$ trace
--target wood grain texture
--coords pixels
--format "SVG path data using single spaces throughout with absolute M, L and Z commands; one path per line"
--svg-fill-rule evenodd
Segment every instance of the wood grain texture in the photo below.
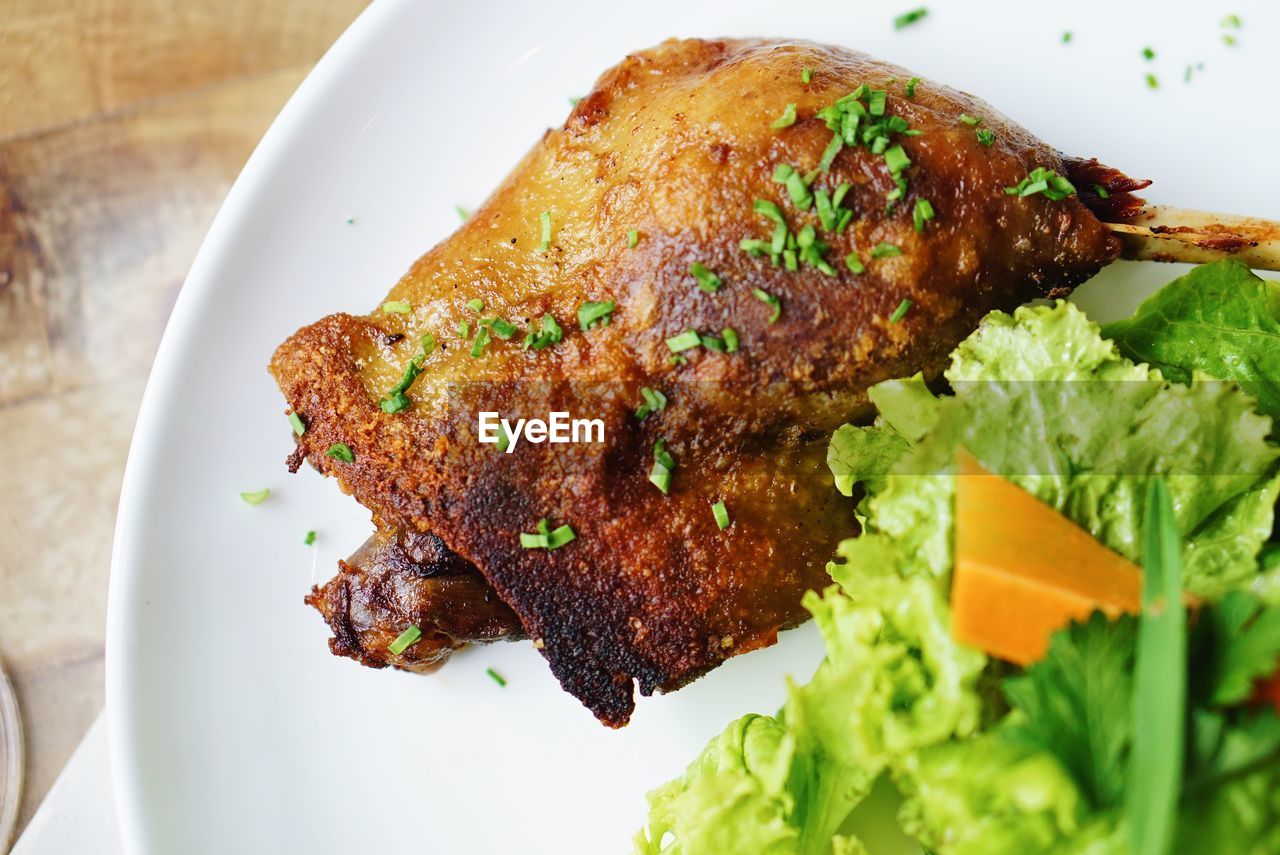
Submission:
M 102 665 L 106 589 L 115 506 L 138 402 L 165 322 L 195 252 L 227 190 L 271 120 L 312 65 L 365 4 L 356 0 L 282 0 L 278 2 L 126 0 L 0 0 L 0 433 L 7 451 L 0 484 L 0 654 L 13 680 L 26 727 L 28 765 L 20 828 L 25 825 L 103 702 Z
M 142 105 L 150 101 L 187 94 L 206 87 L 294 66 L 309 66 L 366 4 L 360 0 L 277 0 L 267 3 L 239 0 L 180 2 L 175 0 L 8 0 L 0 6 L 0 139 Z

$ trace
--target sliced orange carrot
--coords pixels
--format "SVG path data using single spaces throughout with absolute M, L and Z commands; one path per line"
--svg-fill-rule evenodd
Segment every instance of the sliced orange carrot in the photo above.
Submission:
M 1027 664 L 1044 656 L 1051 633 L 1100 609 L 1110 616 L 1141 610 L 1141 570 L 1137 565 L 1108 548 L 1055 509 L 1014 484 L 985 470 L 975 458 L 963 451 L 959 455 L 955 507 L 955 565 L 952 584 L 952 633 L 955 640 L 1016 664 Z

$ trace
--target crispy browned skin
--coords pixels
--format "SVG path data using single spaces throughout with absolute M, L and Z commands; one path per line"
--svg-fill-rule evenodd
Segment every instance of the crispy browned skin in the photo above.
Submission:
M 392 666 L 422 673 L 437 669 L 453 651 L 470 644 L 525 637 L 517 617 L 472 565 L 448 550 L 435 534 L 380 530 L 348 559 L 339 563 L 340 573 L 323 586 L 314 587 L 306 601 L 320 611 L 334 634 L 328 645 L 335 655 L 346 656 L 372 667 Z M 419 626 L 422 638 L 398 655 L 387 649 L 407 626 Z
M 411 314 L 333 315 L 301 330 L 279 348 L 270 366 L 289 403 L 309 424 L 299 443 L 307 458 L 373 511 L 380 527 L 435 533 L 450 550 L 474 565 L 515 612 L 561 682 L 608 725 L 622 726 L 633 710 L 633 681 L 644 694 L 679 687 L 733 654 L 772 642 L 778 629 L 802 621 L 801 594 L 828 581 L 823 568 L 837 540 L 857 530 L 851 507 L 831 489 L 823 461 L 828 432 L 864 412 L 868 385 L 918 371 L 935 376 L 947 354 L 988 311 L 1078 284 L 1116 256 L 1119 244 L 1080 200 L 1012 197 L 1003 192 L 1037 166 L 1065 170 L 1058 153 L 971 96 L 925 81 L 907 101 L 902 88 L 911 73 L 849 51 L 793 41 L 672 41 L 632 56 L 605 73 L 561 129 L 548 131 L 494 195 L 453 235 L 421 258 L 387 296 L 412 304 Z M 741 238 L 768 238 L 772 225 L 751 210 L 755 198 L 776 200 L 796 229 L 815 218 L 797 212 L 771 177 L 777 163 L 814 168 L 832 134 L 814 113 L 864 83 L 883 88 L 889 79 L 889 110 L 923 133 L 898 140 L 912 159 L 907 197 L 889 214 L 884 197 L 895 185 L 882 156 L 847 147 L 814 186 L 854 185 L 844 204 L 858 213 L 846 233 L 826 235 L 839 276 L 829 278 L 808 265 L 791 273 L 739 251 Z M 476 441 L 477 413 L 484 409 L 512 418 L 561 410 L 605 420 L 605 443 L 585 445 L 522 445 L 509 455 Z M 411 390 L 412 408 L 389 416 L 378 407 L 427 331 L 441 342 Z M 455 331 L 459 321 L 477 322 L 467 300 L 522 327 L 512 341 L 493 341 L 478 359 Z M 718 335 L 725 326 L 740 332 L 739 352 L 688 351 L 688 364 L 672 365 L 666 339 L 691 328 Z M 574 526 L 578 540 L 555 551 L 521 548 L 519 537 L 544 517 Z M 548 312 L 565 328 L 564 342 L 539 352 L 517 346 L 529 323 Z M 669 497 L 646 480 L 659 437 L 679 461 Z M 573 319 L 584 300 L 617 302 L 612 324 L 582 333 Z M 642 385 L 662 389 L 672 403 L 641 422 L 633 417 Z M 718 294 L 701 292 L 688 270 L 698 260 L 725 280 Z M 997 142 L 984 148 L 958 116 L 981 115 Z M 917 233 L 910 216 L 917 197 L 930 200 L 938 216 Z M 540 211 L 552 211 L 555 233 L 549 252 L 537 253 Z M 781 132 L 769 128 L 788 102 L 797 103 L 799 120 Z M 776 324 L 752 288 L 779 296 L 784 310 Z M 724 499 L 734 525 L 718 531 L 709 506 Z M 901 257 L 871 260 L 868 251 L 882 241 L 901 247 Z M 839 261 L 856 248 L 868 265 L 856 278 Z M 324 456 L 336 441 L 354 449 L 354 464 Z M 905 298 L 914 304 L 899 324 L 889 317 Z M 804 65 L 817 71 L 808 86 L 800 81 Z M 639 246 L 627 249 L 629 229 L 639 230 Z

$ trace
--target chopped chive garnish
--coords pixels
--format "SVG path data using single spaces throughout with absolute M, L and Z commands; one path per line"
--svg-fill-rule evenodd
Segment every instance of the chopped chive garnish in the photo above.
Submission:
M 682 355 L 677 354 L 673 354 L 668 357 L 668 364 L 673 365 L 684 365 L 688 362 L 687 358 Z
M 507 684 L 506 679 L 491 667 L 486 669 L 486 674 L 500 687 L 505 688 Z
M 770 244 L 771 253 L 776 256 L 784 250 L 787 242 L 790 237 L 790 232 L 785 222 L 779 222 L 775 227 Z M 776 266 L 776 257 L 774 262 Z
M 422 336 L 420 340 L 420 350 L 408 363 L 399 381 L 386 398 L 380 399 L 380 406 L 383 411 L 392 414 L 401 411 L 409 406 L 409 401 L 406 394 L 409 388 L 421 373 L 421 365 L 433 351 L 435 346 L 435 338 L 430 332 Z
M 539 216 L 541 232 L 539 248 L 535 251 L 540 254 L 548 252 L 551 246 L 552 236 L 552 216 L 550 211 L 543 211 Z
M 832 204 L 834 208 L 839 208 L 847 193 L 852 189 L 852 185 L 848 182 L 842 182 L 835 191 L 832 198 Z
M 674 458 L 665 448 L 665 439 L 659 438 L 655 443 L 653 451 L 655 461 L 659 462 L 668 469 L 674 470 L 676 463 Z
M 469 339 L 471 335 L 470 326 L 469 322 L 464 320 L 459 322 L 457 330 L 459 336 L 464 339 Z
M 666 339 L 666 343 L 672 353 L 678 353 L 701 345 L 701 340 L 696 330 L 690 329 L 676 336 Z
M 288 414 L 288 420 L 297 436 L 301 436 L 305 433 L 306 427 L 300 416 L 297 412 L 292 412 Z
M 485 348 L 491 340 L 488 326 L 481 326 L 477 331 L 470 353 L 471 357 L 478 358 L 482 356 Z
M 897 174 L 913 163 L 900 145 L 896 145 L 884 151 L 884 158 L 887 166 L 891 173 Z
M 422 637 L 422 633 L 419 627 L 415 625 L 410 625 L 392 642 L 388 646 L 388 650 L 392 655 L 399 656 L 404 653 L 406 649 L 414 644 Z
M 703 265 L 701 262 L 695 261 L 690 268 L 690 273 L 697 281 L 700 289 L 708 293 L 715 293 L 719 290 L 723 283 L 720 277 Z
M 753 205 L 754 210 L 782 226 L 786 225 L 785 219 L 781 211 L 775 203 L 769 200 L 763 199 L 756 199 Z
M 353 451 L 346 443 L 334 443 L 325 452 L 326 456 L 345 462 L 350 463 L 354 462 L 355 458 Z
M 1224 33 L 1221 37 L 1223 43 L 1227 46 L 1232 47 L 1237 44 L 1237 40 L 1235 36 L 1230 34 Z
M 718 352 L 726 352 L 726 346 L 723 340 L 714 336 L 699 334 L 701 344 L 704 348 Z
M 540 548 L 552 550 L 571 542 L 576 539 L 576 534 L 570 525 L 563 525 L 551 531 L 547 518 L 543 518 L 537 524 L 535 533 L 520 533 L 521 546 L 527 549 Z
M 652 413 L 660 412 L 665 409 L 669 399 L 659 390 L 648 387 L 641 387 L 640 392 L 644 402 L 636 409 L 636 417 L 642 420 Z
M 1037 167 L 1016 185 L 1005 189 L 1005 194 L 1026 197 L 1039 193 L 1052 201 L 1059 201 L 1075 194 L 1076 190 L 1069 180 L 1052 170 L 1041 167 Z
M 909 26 L 919 21 L 928 15 L 928 9 L 925 7 L 919 7 L 894 17 L 893 24 L 895 30 L 899 30 Z
M 739 348 L 740 341 L 738 333 L 734 328 L 728 327 L 722 329 L 721 336 L 725 346 L 725 352 L 730 353 L 736 352 Z
M 824 173 L 828 171 L 836 158 L 844 146 L 844 141 L 841 136 L 837 134 L 832 137 L 821 157 L 818 168 L 820 172 Z
M 904 93 L 905 97 L 909 99 L 914 98 L 917 86 L 921 81 L 921 79 L 917 77 L 911 77 L 905 85 Z
M 934 218 L 935 214 L 933 207 L 929 201 L 925 199 L 917 199 L 914 210 L 914 227 L 917 232 L 923 232 L 925 222 Z
M 580 305 L 577 315 L 581 331 L 587 331 L 596 326 L 607 326 L 616 307 L 615 301 L 597 302 L 587 301 Z
M 754 257 L 758 257 L 770 252 L 770 242 L 759 239 L 745 238 L 740 241 L 739 246 L 742 251 L 746 252 Z
M 975 134 L 978 142 L 982 145 L 988 147 L 992 145 L 996 138 L 996 134 L 992 131 L 988 129 L 978 129 Z
M 480 326 L 487 327 L 494 335 L 503 340 L 508 340 L 517 332 L 517 327 L 504 319 L 496 317 L 482 318 L 479 322 Z
M 314 544 L 317 538 L 317 532 L 314 530 L 308 530 L 304 538 L 304 544 L 309 546 Z
M 470 216 L 470 211 L 462 206 L 455 205 L 455 210 L 461 221 L 466 221 Z
M 796 103 L 788 103 L 785 107 L 783 112 L 771 125 L 772 128 L 777 130 L 789 127 L 795 123 L 797 117 L 796 112 Z
M 1105 186 L 1094 183 L 1092 186 L 1096 195 L 1101 199 L 1108 199 L 1111 195 Z
M 242 500 L 251 505 L 258 505 L 267 499 L 270 494 L 270 489 L 256 490 L 258 491 L 241 492 L 240 496 Z
M 1153 60 L 1156 56 L 1156 52 L 1149 46 L 1142 49 L 1142 55 L 1145 60 L 1149 61 Z
M 1070 31 L 1063 31 L 1061 38 L 1062 43 L 1066 44 L 1071 42 L 1074 34 Z
M 877 259 L 894 257 L 902 255 L 902 250 L 895 245 L 882 241 L 872 249 L 870 254 L 872 258 Z
M 780 163 L 776 166 L 772 175 L 771 180 L 776 183 L 783 183 L 795 172 L 794 167 L 787 163 Z
M 639 244 L 639 234 L 638 230 L 632 229 L 627 232 L 627 245 L 629 249 L 633 249 Z
M 524 340 L 523 347 L 529 349 L 540 350 L 552 345 L 557 344 L 563 339 L 563 330 L 553 316 L 548 313 L 543 315 L 539 322 L 539 328 L 536 333 L 531 329 Z
M 870 93 L 867 110 L 870 115 L 876 117 L 883 116 L 886 110 L 887 92 L 884 90 L 875 90 Z
M 672 478 L 672 472 L 676 466 L 676 462 L 670 453 L 665 450 L 665 441 L 660 437 L 653 446 L 654 462 L 648 479 L 665 495 L 668 495 Z
M 780 318 L 782 311 L 781 301 L 778 297 L 767 292 L 759 288 L 753 288 L 752 293 L 755 297 L 771 307 L 773 310 L 769 319 L 770 324 L 774 323 Z
M 889 319 L 890 323 L 896 324 L 904 318 L 912 306 L 914 302 L 908 298 L 904 298 L 891 315 Z
M 655 461 L 652 467 L 649 477 L 649 481 L 661 491 L 664 495 L 668 495 L 672 478 L 671 470 L 662 465 L 662 463 Z
M 1224 28 L 1231 28 L 1238 29 L 1242 28 L 1242 21 L 1239 15 L 1234 13 L 1226 15 L 1220 22 L 1220 26 Z
M 785 185 L 793 204 L 801 210 L 808 210 L 812 204 L 812 194 L 803 177 L 798 172 L 792 171 L 785 179 Z
M 845 256 L 845 262 L 850 271 L 856 274 L 861 274 L 865 272 L 865 266 L 860 259 L 856 252 L 852 252 Z
M 474 312 L 479 313 L 483 311 L 485 306 L 484 301 L 478 298 L 474 298 L 467 301 L 467 306 Z
M 548 543 L 547 548 L 550 550 L 558 548 L 567 544 L 576 539 L 576 534 L 570 525 L 562 525 L 548 532 Z
M 811 81 L 814 73 L 812 67 L 804 66 L 801 71 L 801 76 L 802 84 L 808 85 Z
M 1159 81 L 1156 75 L 1152 73 L 1145 74 L 1146 85 L 1151 89 L 1154 90 L 1159 88 Z
M 962 114 L 958 117 L 960 122 L 971 127 L 975 127 L 981 124 L 983 120 L 982 118 L 966 114 Z
M 387 301 L 382 306 L 383 313 L 398 314 L 408 314 L 411 310 L 411 305 L 406 301 Z
M 816 210 L 820 223 L 824 229 L 829 231 L 835 228 L 837 216 L 834 210 L 830 196 L 825 189 L 819 188 L 814 194 L 816 206 Z
M 726 530 L 732 523 L 723 501 L 717 501 L 712 506 L 712 513 L 717 525 L 720 530 Z

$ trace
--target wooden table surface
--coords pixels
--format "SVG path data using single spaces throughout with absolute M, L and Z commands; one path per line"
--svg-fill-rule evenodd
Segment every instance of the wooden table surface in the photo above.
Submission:
M 28 766 L 20 827 L 25 824 L 103 703 L 105 604 L 113 524 L 127 450 L 140 397 L 166 319 L 205 231 L 235 177 L 272 119 L 315 61 L 366 4 L 353 0 L 0 0 L 0 449 L 0 657 L 14 682 L 25 724 Z

